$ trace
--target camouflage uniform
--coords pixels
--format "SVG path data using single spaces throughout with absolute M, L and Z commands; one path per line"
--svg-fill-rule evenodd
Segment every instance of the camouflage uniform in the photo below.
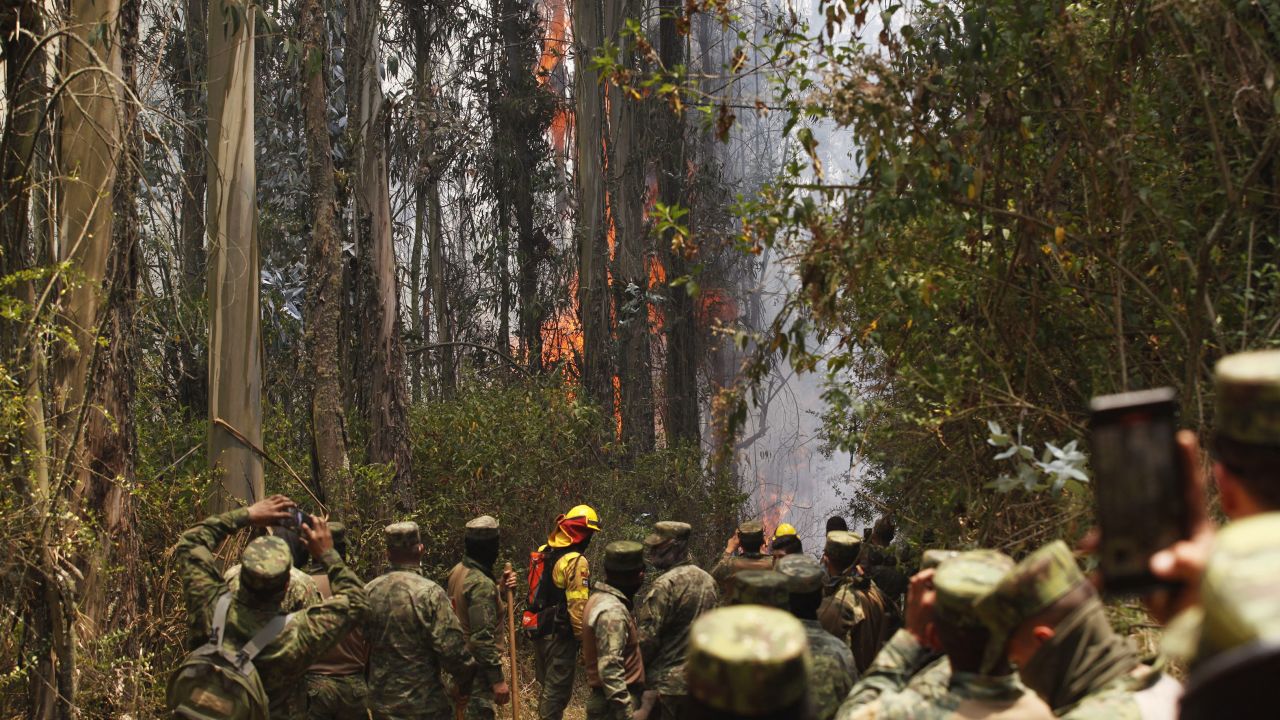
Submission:
M 463 688 L 468 688 L 476 671 L 476 665 L 467 649 L 463 631 L 444 591 L 439 585 L 423 577 L 418 562 L 392 565 L 389 571 L 370 582 L 367 587 L 370 609 L 363 633 L 370 645 L 369 682 L 369 708 L 375 719 L 398 720 L 447 718 L 453 713 L 440 673 L 443 668 Z M 388 527 L 385 533 L 388 549 L 408 549 L 420 543 L 416 523 L 398 523 Z
M 1277 641 L 1280 637 L 1280 573 L 1280 513 L 1271 512 L 1234 521 L 1219 533 L 1200 586 L 1200 604 L 1177 619 L 1170 630 L 1171 640 L 1181 640 L 1191 653 L 1192 667 L 1181 713 L 1191 719 L 1275 716 L 1270 687 L 1280 663 Z
M 804 718 L 809 716 L 808 681 L 813 667 L 805 632 L 801 623 L 789 614 L 773 608 L 744 605 L 718 609 L 704 615 L 694 623 L 690 636 L 690 649 L 687 661 L 691 714 L 695 717 L 717 716 L 726 720 L 766 716 Z
M 309 668 L 307 676 L 308 716 L 311 720 L 367 720 L 367 684 L 365 679 L 368 657 L 368 646 L 359 628 L 353 629 Z M 311 565 L 307 571 L 319 590 L 320 597 L 328 599 L 332 594 L 327 577 L 319 572 L 321 568 Z M 328 523 L 337 549 L 345 548 L 345 526 L 337 521 Z
M 865 672 L 870 666 L 883 643 L 882 635 L 885 630 L 887 601 L 872 581 L 858 573 L 856 559 L 860 555 L 861 539 L 857 534 L 841 531 L 835 531 L 827 535 L 826 555 L 835 561 L 851 563 L 843 574 L 833 578 L 827 592 L 827 598 L 819 612 L 819 617 L 825 629 L 847 643 L 853 652 L 859 672 Z
M 596 581 L 585 608 L 583 642 L 584 661 L 590 694 L 586 706 L 588 720 L 631 720 L 639 704 L 646 682 L 637 626 L 631 612 L 631 603 L 626 594 L 606 583 Z M 633 542 L 613 542 L 605 549 L 605 572 L 633 573 L 643 569 L 643 546 Z
M 1032 553 L 1006 574 L 994 592 L 981 600 L 978 609 L 993 632 L 1008 634 L 1069 596 L 1078 598 L 1074 608 L 1054 627 L 1055 633 L 1019 671 L 1021 680 L 1049 703 L 1058 717 L 1079 720 L 1098 718 L 1130 719 L 1176 717 L 1177 684 L 1158 669 L 1141 664 L 1133 648 L 1111 629 L 1101 602 L 1079 569 L 1069 548 L 1061 541 L 1053 541 Z
M 907 688 L 908 671 L 921 669 L 926 655 L 918 645 L 913 657 L 904 657 L 900 667 L 907 672 L 877 674 L 866 679 L 886 690 L 873 702 L 854 707 L 860 688 L 856 689 L 838 716 L 843 720 L 876 720 L 882 718 L 945 720 L 964 718 L 1000 718 L 1004 720 L 1049 720 L 1053 716 L 1046 704 L 1021 684 L 1015 674 L 992 675 L 957 671 L 951 672 L 946 693 L 940 697 L 927 699 Z M 991 592 L 1013 564 L 1009 557 L 990 551 L 977 551 L 960 555 L 941 564 L 934 578 L 936 597 L 934 612 L 939 621 L 955 626 L 981 626 L 982 620 L 976 609 L 977 602 Z M 887 658 L 881 667 L 887 668 L 896 664 Z M 911 646 L 900 641 L 897 649 Z M 995 642 L 1003 642 L 1001 635 Z M 869 694 L 861 693 L 863 700 Z
M 478 720 L 488 720 L 496 715 L 493 686 L 504 681 L 502 665 L 501 628 L 502 607 L 491 568 L 485 567 L 473 558 L 465 556 L 452 570 L 448 580 L 448 593 L 467 640 L 467 646 L 478 666 L 478 681 L 473 686 L 467 705 L 466 717 Z M 499 533 L 498 521 L 490 516 L 482 516 L 467 523 L 465 532 L 468 537 L 497 540 Z
M 284 631 L 253 660 L 270 702 L 272 720 L 303 718 L 306 714 L 305 673 L 310 665 L 362 619 L 367 609 L 367 596 L 357 576 L 348 569 L 336 551 L 330 550 L 318 559 L 325 567 L 335 596 L 293 614 Z M 177 545 L 176 556 L 187 608 L 196 633 L 208 637 L 215 601 L 230 590 L 212 558 L 214 549 L 230 534 L 250 524 L 247 508 L 210 517 L 182 534 Z M 260 628 L 280 613 L 283 588 L 279 587 L 293 561 L 287 545 L 277 537 L 255 539 L 246 549 L 242 558 L 243 585 L 237 590 L 227 616 L 226 641 L 241 648 Z
M 646 550 L 655 566 L 664 571 L 652 583 L 646 595 L 638 604 L 635 615 L 646 669 L 646 687 L 658 691 L 662 718 L 681 717 L 686 702 L 685 657 L 687 653 L 690 628 L 697 618 L 715 608 L 719 600 L 716 584 L 712 576 L 687 560 L 687 546 L 692 530 L 689 524 L 663 521 L 655 524 L 653 531 L 645 540 Z
M 804 627 L 812 659 L 812 666 L 809 678 L 809 695 L 816 720 L 831 720 L 857 679 L 857 670 L 852 653 L 847 645 L 824 629 L 814 613 L 815 606 L 822 592 L 824 575 L 820 564 L 811 557 L 803 555 L 791 555 L 778 560 L 778 574 L 785 578 L 790 607 Z
M 711 575 L 716 582 L 721 599 L 726 600 L 731 594 L 735 575 L 742 570 L 773 570 L 775 559 L 770 555 L 765 555 L 758 551 L 764 545 L 764 534 L 763 525 L 757 521 L 747 521 L 740 524 L 737 531 L 742 551 L 739 555 L 725 554 L 712 570 Z

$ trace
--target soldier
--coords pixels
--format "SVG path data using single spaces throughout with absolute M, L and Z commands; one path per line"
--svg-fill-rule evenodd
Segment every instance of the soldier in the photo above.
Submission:
M 880 698 L 908 691 L 926 701 L 939 699 L 947 694 L 951 673 L 950 661 L 937 643 L 929 607 L 929 593 L 933 592 L 932 572 L 945 560 L 959 555 L 956 551 L 927 550 L 922 557 L 922 572 L 914 577 L 910 586 L 917 589 L 908 593 L 905 627 L 897 631 L 878 654 L 841 708 L 840 715 L 846 717 L 865 705 L 870 705 Z
M 538 709 L 540 720 L 561 720 L 570 700 L 575 679 L 585 605 L 589 595 L 590 576 L 589 563 L 583 554 L 600 528 L 598 513 L 589 506 L 579 504 L 557 519 L 556 528 L 539 551 L 549 571 L 551 582 L 537 582 L 536 597 L 531 597 L 530 609 L 536 612 L 538 633 L 534 641 L 536 677 L 541 686 Z M 535 584 L 531 582 L 531 594 L 535 593 Z
M 1181 687 L 1157 669 L 1143 665 L 1128 642 L 1112 630 L 1098 594 L 1079 569 L 1069 548 L 1061 541 L 1053 541 L 1032 553 L 1006 574 L 995 591 L 981 601 L 979 608 L 991 627 L 1007 629 L 1006 657 L 1018 667 L 1022 681 L 1042 697 L 1059 717 L 1081 720 L 1085 718 L 1176 718 L 1176 703 Z
M 440 672 L 446 670 L 457 684 L 459 693 L 466 697 L 476 671 L 476 664 L 467 649 L 465 636 L 444 589 L 421 575 L 421 559 L 424 552 L 417 523 L 401 522 L 388 526 L 384 532 L 390 569 L 368 584 L 370 610 L 364 633 L 370 646 L 368 703 L 371 714 L 376 720 L 438 719 L 450 716 L 453 712 Z
M 809 677 L 809 688 L 812 705 L 817 720 L 829 720 L 834 716 L 842 701 L 848 694 L 857 678 L 857 669 L 849 647 L 821 627 L 816 614 L 822 601 L 824 573 L 820 564 L 811 557 L 803 555 L 789 555 L 778 562 L 778 572 L 785 578 L 790 612 L 804 625 L 813 663 Z
M 703 615 L 692 626 L 688 661 L 689 717 L 694 719 L 737 720 L 814 720 L 807 684 L 812 662 L 803 625 L 788 613 L 774 608 L 744 605 L 718 609 Z
M 367 690 L 365 675 L 368 658 L 368 646 L 359 627 L 350 631 L 309 669 L 307 677 L 308 717 L 314 720 L 367 720 L 366 702 Z M 329 523 L 335 550 L 345 562 L 347 558 L 346 528 L 341 522 Z M 309 576 L 316 583 L 321 597 L 328 599 L 333 593 L 327 576 L 320 565 L 314 564 L 308 568 Z
M 788 523 L 782 523 L 777 528 L 770 546 L 770 553 L 776 561 L 783 557 L 794 554 L 799 554 L 803 552 L 803 544 L 798 535 L 795 527 Z
M 760 605 L 789 611 L 789 597 L 786 577 L 774 570 L 746 570 L 737 573 L 730 595 L 724 601 L 724 605 Z
M 493 575 L 499 551 L 500 527 L 496 518 L 485 515 L 469 521 L 464 528 L 464 558 L 451 571 L 447 585 L 448 595 L 467 640 L 467 646 L 478 666 L 479 681 L 473 688 L 467 706 L 466 717 L 478 720 L 487 720 L 495 717 L 495 705 L 506 705 L 510 700 L 510 690 L 502 674 L 501 619 L 503 607 Z M 501 579 L 503 589 L 515 589 L 515 573 L 504 573 Z
M 303 718 L 306 714 L 306 686 L 303 680 L 308 667 L 343 635 L 362 621 L 368 606 L 363 585 L 333 549 L 332 538 L 325 518 L 315 517 L 302 530 L 309 553 L 325 568 L 334 595 L 328 599 L 294 613 L 282 632 L 253 659 L 270 703 L 270 715 L 273 720 Z M 247 507 L 210 517 L 181 535 L 176 551 L 186 604 L 197 634 L 208 638 L 216 601 L 231 591 L 214 563 L 213 551 L 228 536 L 244 526 L 267 527 L 288 519 L 294 502 L 277 494 Z M 282 613 L 281 604 L 290 581 L 291 555 L 287 544 L 277 537 L 260 537 L 249 544 L 242 557 L 241 582 L 227 611 L 225 641 L 241 649 L 261 628 Z
M 858 693 L 858 688 L 838 716 L 843 720 L 904 719 L 999 718 L 1006 720 L 1049 720 L 1053 715 L 1046 704 L 1022 684 L 997 651 L 1001 637 L 994 638 L 977 609 L 978 602 L 991 593 L 1013 565 L 1012 559 L 996 551 L 981 550 L 965 553 L 945 561 L 935 570 L 924 570 L 913 579 L 910 591 L 914 622 L 923 615 L 931 619 L 927 626 L 933 642 L 943 648 L 950 660 L 952 672 L 946 693 L 940 698 L 926 699 L 911 691 L 882 695 L 872 703 L 850 710 Z M 898 675 L 901 690 L 901 679 L 909 676 L 925 656 L 921 654 Z
M 847 642 L 853 652 L 859 673 L 865 673 L 881 647 L 886 618 L 885 599 L 873 582 L 859 571 L 856 561 L 861 551 L 861 539 L 858 535 L 845 531 L 828 532 L 823 558 L 823 563 L 831 582 L 818 616 L 825 630 Z
M 1218 362 L 1214 373 L 1217 399 L 1216 425 L 1212 441 L 1214 456 L 1213 475 L 1222 512 L 1233 521 L 1280 509 L 1280 349 L 1229 355 Z M 1192 588 L 1198 584 L 1213 543 L 1214 527 L 1208 516 L 1205 480 L 1202 476 L 1198 442 L 1194 433 L 1184 430 L 1178 436 L 1192 502 L 1194 536 L 1152 557 L 1150 567 L 1157 577 Z M 1159 619 L 1166 620 L 1195 602 L 1195 592 L 1185 592 L 1171 598 L 1157 597 L 1148 605 Z
M 1170 635 L 1185 635 L 1187 645 L 1195 650 L 1186 692 L 1182 700 L 1180 717 L 1190 720 L 1272 718 L 1276 714 L 1272 685 L 1280 668 L 1280 576 L 1275 570 L 1280 566 L 1280 513 L 1266 513 L 1231 523 L 1218 536 L 1200 587 L 1201 606 L 1179 622 L 1180 628 L 1170 628 Z
M 901 606 L 908 586 L 909 576 L 903 571 L 897 554 L 891 544 L 896 534 L 896 528 L 891 518 L 886 516 L 877 520 L 862 550 L 863 557 L 860 563 L 866 574 L 882 592 L 890 609 L 885 635 L 890 636 L 901 627 Z
M 291 555 L 290 578 L 286 595 L 281 604 L 281 609 L 287 613 L 295 612 L 320 602 L 322 598 L 315 580 L 310 574 L 298 568 L 296 560 L 297 552 L 293 545 L 299 542 L 297 534 L 287 528 L 277 527 L 266 528 L 266 533 L 282 539 L 289 547 Z M 239 575 L 241 571 L 241 564 L 237 563 L 226 570 L 223 575 L 231 592 L 236 592 L 239 587 Z M 317 574 L 324 574 L 324 568 L 317 566 Z M 329 525 L 333 533 L 333 524 Z M 335 537 L 335 547 L 337 542 Z
M 662 521 L 656 523 L 644 542 L 647 560 L 660 575 L 651 583 L 648 592 L 638 606 L 635 614 L 646 671 L 646 686 L 649 691 L 658 693 L 658 716 L 663 720 L 676 720 L 683 717 L 687 693 L 685 662 L 691 625 L 697 618 L 715 608 L 719 600 L 716 584 L 712 576 L 689 561 L 688 546 L 692 530 L 689 523 Z
M 631 610 L 631 602 L 644 580 L 644 548 L 640 543 L 622 541 L 609 544 L 605 550 L 604 564 L 606 577 L 604 582 L 596 582 L 586 603 L 583 632 L 583 659 L 590 693 L 586 706 L 588 720 L 646 720 L 657 697 L 650 696 L 647 706 L 641 707 L 645 686 L 645 669 L 639 643 L 639 634 Z
M 716 580 L 721 598 L 725 597 L 730 591 L 734 575 L 741 570 L 772 570 L 774 561 L 772 556 L 763 554 L 764 538 L 763 525 L 758 521 L 750 520 L 740 523 L 734 535 L 727 543 L 722 558 L 711 571 L 712 577 Z

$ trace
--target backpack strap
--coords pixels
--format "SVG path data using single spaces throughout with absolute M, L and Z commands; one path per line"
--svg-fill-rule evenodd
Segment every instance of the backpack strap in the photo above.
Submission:
M 261 651 L 281 634 L 294 615 L 278 615 L 261 628 L 238 652 L 236 656 L 236 664 L 241 671 L 252 662 Z
M 227 615 L 232 598 L 230 591 L 220 595 L 216 602 L 211 626 L 209 639 L 210 643 L 220 646 L 224 639 Z

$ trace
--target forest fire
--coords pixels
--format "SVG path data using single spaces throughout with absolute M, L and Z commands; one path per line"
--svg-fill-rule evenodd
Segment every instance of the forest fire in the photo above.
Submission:
M 756 478 L 757 483 L 756 492 L 757 505 L 759 509 L 761 521 L 764 526 L 767 538 L 771 538 L 773 533 L 787 518 L 791 511 L 795 498 L 795 493 L 785 494 L 780 492 L 776 484 L 768 482 L 763 474 L 757 473 Z

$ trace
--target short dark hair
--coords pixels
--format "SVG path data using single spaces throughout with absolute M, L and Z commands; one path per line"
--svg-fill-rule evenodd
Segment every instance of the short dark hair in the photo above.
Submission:
M 892 519 L 888 516 L 884 516 L 877 520 L 872 530 L 872 539 L 886 546 L 892 542 L 896 534 L 896 526 Z
M 1280 509 L 1280 446 L 1248 443 L 1217 435 L 1213 443 L 1215 456 L 1237 479 L 1254 501 L 1270 510 Z
M 826 521 L 826 532 L 841 531 L 848 531 L 849 527 L 844 518 L 840 516 L 833 516 Z
M 771 544 L 771 551 L 775 552 L 780 551 L 784 551 L 788 554 L 798 554 L 803 552 L 803 544 L 799 537 L 795 535 L 785 535 L 780 537 L 776 537 Z
M 954 670 L 966 672 L 981 672 L 985 649 L 990 639 L 990 633 L 984 626 L 978 625 L 971 626 L 954 624 L 941 617 L 935 617 L 933 622 L 944 651 L 951 660 Z
M 792 614 L 799 619 L 817 619 L 817 614 L 823 599 L 823 593 L 820 589 L 813 592 L 805 593 L 790 593 L 789 598 L 789 607 Z

